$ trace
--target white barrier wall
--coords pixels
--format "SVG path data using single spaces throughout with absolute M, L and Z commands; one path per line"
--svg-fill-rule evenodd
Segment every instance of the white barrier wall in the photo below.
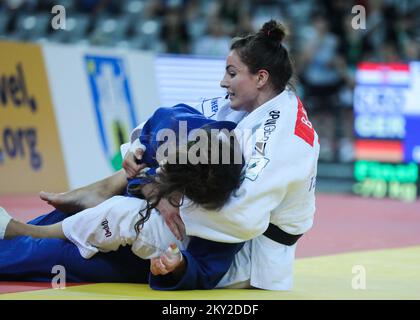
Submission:
M 49 45 L 43 47 L 52 98 L 56 113 L 56 117 L 70 186 L 72 188 L 81 186 L 109 175 L 117 169 L 121 162 L 119 155 L 119 145 L 127 140 L 130 132 L 139 122 L 146 119 L 158 104 L 157 88 L 154 79 L 154 56 L 147 53 L 129 53 L 125 51 L 91 49 Z

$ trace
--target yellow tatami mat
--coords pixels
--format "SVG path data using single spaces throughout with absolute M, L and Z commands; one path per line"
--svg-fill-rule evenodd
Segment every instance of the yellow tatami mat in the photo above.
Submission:
M 395 249 L 347 253 L 335 255 L 300 259 L 296 260 L 295 269 L 295 285 L 292 292 L 278 292 L 258 290 L 236 290 L 228 289 L 193 291 L 164 292 L 151 290 L 147 285 L 129 284 L 108 284 L 104 283 L 69 287 L 65 289 L 50 289 L 0 295 L 0 299 L 130 299 L 177 300 L 188 299 L 209 300 L 213 299 L 230 300 L 237 299 L 241 300 L 302 299 L 420 299 L 420 246 Z

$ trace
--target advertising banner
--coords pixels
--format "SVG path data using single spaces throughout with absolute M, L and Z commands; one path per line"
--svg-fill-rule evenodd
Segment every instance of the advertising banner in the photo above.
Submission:
M 87 55 L 85 59 L 86 68 L 88 75 L 92 98 L 95 111 L 97 128 L 99 132 L 104 153 L 114 170 L 120 170 L 122 161 L 120 150 L 121 145 L 129 140 L 129 135 L 132 129 L 136 127 L 138 123 L 136 113 L 131 96 L 130 87 L 127 77 L 127 72 L 122 59 L 115 57 L 105 57 L 101 56 Z
M 387 197 L 408 201 L 414 201 L 418 193 L 419 178 L 418 171 L 418 165 L 420 161 L 420 62 L 412 62 L 408 64 L 398 63 L 374 63 L 368 62 L 359 64 L 356 76 L 356 85 L 354 98 L 355 126 L 356 141 L 355 146 L 356 159 L 354 175 L 356 182 L 353 189 L 355 193 L 364 196 L 373 196 L 378 198 Z
M 41 49 L 38 45 L 8 42 L 0 42 L 0 194 L 33 193 L 41 190 L 58 191 L 67 189 L 68 185 L 58 133 Z

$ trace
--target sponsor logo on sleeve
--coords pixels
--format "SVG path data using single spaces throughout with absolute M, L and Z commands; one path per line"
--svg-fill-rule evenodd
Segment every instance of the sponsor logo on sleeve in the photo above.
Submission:
M 267 143 L 270 138 L 271 134 L 276 130 L 277 126 L 277 121 L 280 117 L 280 111 L 278 110 L 273 110 L 269 112 L 269 117 L 264 123 L 263 127 L 259 129 L 258 129 L 256 141 L 255 146 L 255 151 L 262 156 L 265 156 L 265 150 Z
M 255 147 L 255 151 L 257 151 L 260 155 L 264 156 L 265 155 L 265 151 L 266 143 L 264 142 L 256 142 Z
M 109 227 L 109 223 L 107 219 L 105 219 L 101 224 L 103 229 L 105 232 L 105 237 L 110 237 L 112 236 L 112 232 L 111 232 Z
M 262 157 L 256 156 L 258 157 L 251 157 L 251 158 L 245 170 L 245 178 L 246 178 L 252 181 L 255 181 L 264 168 L 266 167 L 270 160 L 268 158 Z
M 219 99 L 222 99 L 219 97 L 215 97 L 217 98 L 208 99 L 204 99 L 201 104 L 202 114 L 209 118 L 211 118 L 215 116 L 219 109 L 219 102 L 218 104 Z

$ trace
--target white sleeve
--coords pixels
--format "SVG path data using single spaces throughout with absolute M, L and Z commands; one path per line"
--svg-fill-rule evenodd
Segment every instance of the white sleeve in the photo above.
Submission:
M 62 227 L 65 236 L 78 247 L 80 254 L 87 259 L 91 257 L 99 251 L 103 252 L 116 251 L 120 246 L 131 245 L 135 240 L 137 235 L 134 228 L 135 223 L 139 220 L 138 212 L 145 205 L 143 200 L 136 198 L 120 196 L 114 196 L 95 207 L 84 210 L 63 220 Z
M 120 150 L 123 160 L 125 156 L 128 151 L 131 151 L 133 154 L 135 150 L 141 148 L 144 152 L 147 148 L 142 144 L 140 142 L 139 138 L 141 134 L 142 129 L 145 123 L 146 122 L 142 122 L 142 123 L 132 130 L 131 134 L 130 135 L 130 142 L 125 143 L 120 146 Z
M 196 109 L 202 113 L 205 117 L 220 121 L 222 120 L 226 121 L 239 122 L 243 117 L 246 112 L 236 111 L 230 108 L 230 100 L 223 97 L 215 97 L 217 98 L 202 99 L 200 103 L 194 107 Z
M 145 120 L 144 122 L 140 123 L 137 127 L 133 129 L 130 135 L 130 142 L 133 142 L 139 138 L 141 134 L 141 132 L 146 122 Z

